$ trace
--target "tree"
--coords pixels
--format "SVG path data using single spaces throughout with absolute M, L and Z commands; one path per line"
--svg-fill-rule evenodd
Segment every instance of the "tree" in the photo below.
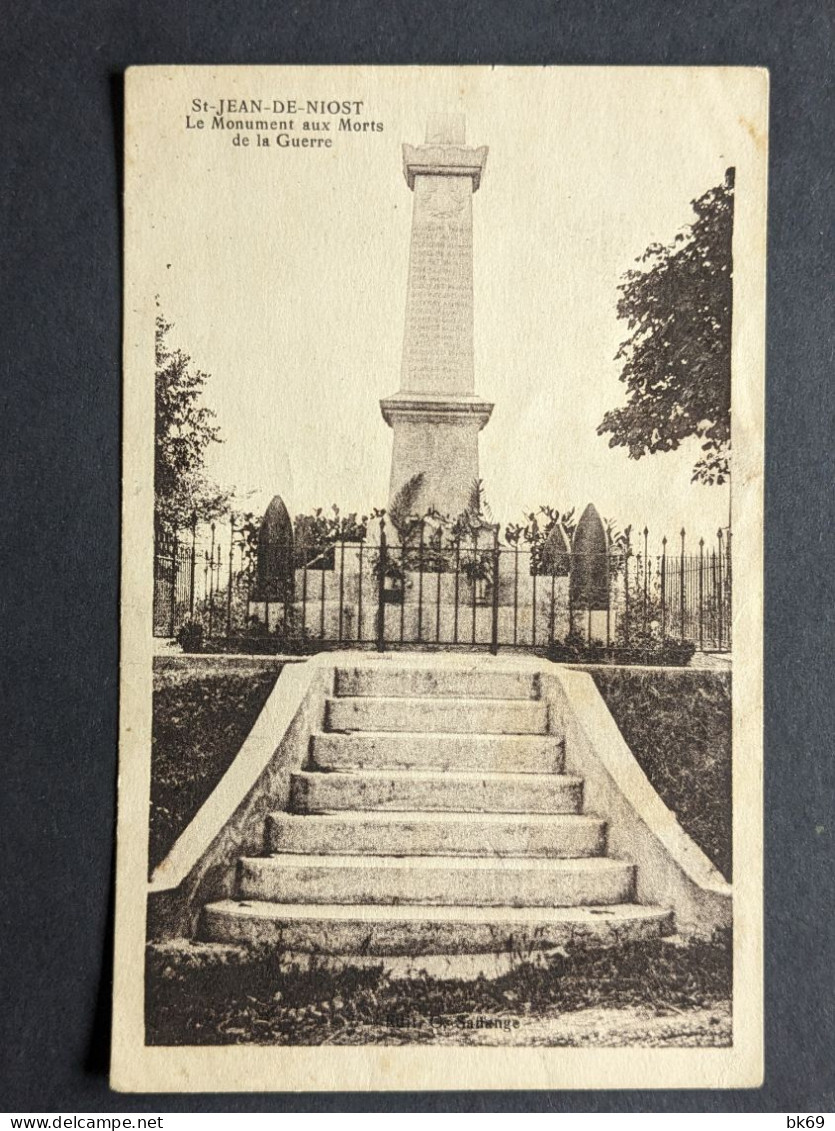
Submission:
M 729 168 L 724 181 L 691 203 L 697 219 L 677 235 L 672 245 L 651 244 L 636 262 L 646 265 L 626 272 L 619 287 L 618 317 L 626 320 L 630 335 L 620 346 L 615 358 L 624 362 L 620 380 L 628 386 L 628 404 L 606 413 L 597 434 L 610 434 L 609 447 L 626 446 L 630 458 L 637 459 L 648 453 L 673 451 L 691 435 L 702 439 L 702 454 L 693 468 L 692 481 L 721 485 L 729 476 L 731 427 L 730 414 L 731 374 L 732 249 L 734 194 L 734 168 Z
M 169 536 L 189 526 L 195 518 L 199 521 L 209 521 L 226 512 L 230 496 L 207 478 L 205 470 L 205 453 L 212 444 L 222 442 L 215 420 L 215 413 L 203 403 L 203 393 L 208 375 L 193 367 L 191 357 L 179 349 L 172 349 L 166 340 L 173 327 L 159 311 L 156 317 L 155 348 L 155 528 L 158 534 Z

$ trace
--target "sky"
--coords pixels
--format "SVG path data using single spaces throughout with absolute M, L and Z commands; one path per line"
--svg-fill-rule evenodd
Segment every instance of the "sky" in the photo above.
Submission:
M 160 111 L 160 149 L 146 161 L 147 177 L 165 184 L 164 194 L 151 185 L 142 265 L 173 327 L 170 339 L 210 375 L 205 400 L 214 409 L 225 442 L 211 450 L 208 472 L 258 512 L 279 492 L 293 515 L 336 502 L 342 510 L 365 512 L 386 502 L 392 437 L 377 403 L 399 388 L 412 198 L 402 174 L 401 144 L 422 142 L 427 116 L 440 109 L 465 112 L 468 144 L 489 147 L 486 172 L 474 200 L 475 391 L 496 406 L 480 438 L 480 470 L 495 518 L 511 523 L 542 504 L 580 510 L 591 501 L 604 516 L 652 533 L 710 538 L 728 521 L 729 489 L 690 484 L 699 442 L 635 461 L 595 432 L 605 412 L 626 401 L 614 353 L 629 331 L 616 317 L 619 280 L 652 241 L 667 243 L 693 218 L 690 201 L 721 181 L 728 165 L 738 166 L 737 192 L 752 143 L 741 116 L 726 109 L 716 71 L 642 70 L 486 70 L 401 72 L 334 70 L 323 87 L 321 75 L 293 81 L 294 95 L 363 98 L 365 119 L 382 122 L 382 131 L 337 135 L 330 151 L 234 149 L 229 133 L 183 130 L 187 91 L 176 88 Z M 247 95 L 219 72 L 207 77 L 205 92 Z

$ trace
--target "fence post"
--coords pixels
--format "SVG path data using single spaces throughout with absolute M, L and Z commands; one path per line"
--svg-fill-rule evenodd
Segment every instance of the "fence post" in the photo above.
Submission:
M 629 561 L 631 554 L 631 536 L 627 531 L 624 555 L 624 642 L 627 647 L 630 643 L 630 617 L 629 594 Z
M 214 599 L 215 561 L 215 533 L 216 529 L 214 521 L 210 526 L 211 531 L 210 550 L 207 560 L 208 568 L 207 592 L 209 609 L 208 620 L 208 631 L 207 635 L 210 640 L 213 634 Z
M 493 574 L 492 597 L 492 618 L 490 651 L 495 656 L 498 651 L 498 625 L 499 603 L 499 565 L 500 555 L 498 535 L 498 527 L 494 527 L 493 536 Z
M 418 596 L 417 619 L 417 641 L 422 642 L 423 589 L 424 581 L 425 525 L 425 517 L 420 520 L 419 550 L 418 551 Z
M 703 578 L 704 568 L 704 538 L 700 538 L 699 547 L 699 566 L 698 583 L 699 605 L 699 647 L 700 651 L 704 651 L 704 623 L 703 594 L 704 582 Z
M 242 528 L 242 537 L 239 547 L 240 552 L 239 559 L 239 569 L 241 578 L 245 588 L 246 600 L 244 619 L 244 625 L 249 626 L 252 615 L 251 609 L 252 603 L 252 573 L 251 558 L 246 546 L 247 538 Z
M 644 540 L 643 577 L 643 628 L 644 636 L 646 637 L 647 626 L 648 622 L 648 575 L 649 569 L 648 546 L 648 529 L 646 525 L 643 532 Z
M 574 606 L 572 596 L 571 572 L 574 566 L 574 559 L 572 555 L 570 560 L 569 571 L 568 598 L 568 636 L 573 638 L 574 630 Z M 530 557 L 531 563 L 533 560 L 533 555 L 531 551 Z
M 340 566 L 339 589 L 338 631 L 338 639 L 341 644 L 343 640 L 344 612 L 344 567 L 345 545 L 345 531 L 343 530 L 340 545 Z M 287 613 L 285 610 L 285 623 L 287 620 Z
M 318 560 L 320 564 L 320 637 L 323 642 L 325 638 L 326 608 L 326 581 L 325 570 L 326 556 L 327 550 L 318 555 Z
M 203 609 L 201 615 L 201 624 L 205 617 L 206 605 L 206 601 L 209 590 L 209 560 L 208 551 L 204 549 L 203 554 Z
M 197 516 L 195 511 L 192 517 L 192 521 L 191 525 L 192 529 L 190 571 L 189 616 L 189 619 L 193 621 L 194 617 L 196 569 L 196 546 Z
M 402 531 L 396 531 L 400 541 L 400 546 L 401 594 L 399 609 L 399 640 L 402 645 L 405 639 L 405 623 L 407 580 L 408 567 L 410 563 L 407 552 L 408 537 L 405 532 L 408 526 L 404 526 Z
M 471 614 L 472 626 L 472 643 L 476 644 L 477 612 L 477 585 L 478 587 L 477 575 L 479 571 L 478 564 L 478 534 L 475 530 L 473 533 L 472 572 L 471 580 L 472 592 Z
M 724 602 L 722 568 L 723 566 L 722 560 L 723 552 L 723 536 L 721 528 L 717 532 L 718 539 L 717 572 L 718 587 L 717 592 L 718 628 L 718 650 L 723 651 L 723 628 Z
M 728 609 L 727 630 L 726 634 L 729 649 L 733 647 L 732 636 L 732 620 L 733 604 L 732 581 L 732 552 L 731 548 L 732 540 L 732 534 L 730 524 L 727 531 L 727 537 L 725 546 L 726 560 L 725 585 L 727 596 Z
M 665 535 L 662 539 L 661 572 L 661 629 L 662 641 L 666 634 L 666 551 L 667 539 Z
M 306 634 L 306 618 L 307 594 L 308 574 L 307 570 L 308 560 L 308 552 L 305 548 L 302 563 L 302 605 L 301 634 L 303 641 Z
M 454 578 L 454 607 L 453 640 L 454 645 L 458 643 L 459 623 L 459 604 L 460 582 L 460 544 L 461 538 L 460 533 L 456 536 L 455 547 Z
M 681 539 L 681 549 L 680 568 L 679 572 L 680 578 L 680 593 L 679 597 L 680 611 L 680 636 L 683 643 L 685 639 L 685 530 L 683 527 L 680 533 Z
M 533 547 L 530 555 L 530 559 L 532 574 L 532 606 L 531 629 L 531 644 L 536 645 L 537 594 L 538 561 L 534 559 Z
M 514 545 L 514 594 L 513 617 L 513 641 L 514 647 L 517 643 L 518 631 L 518 588 L 519 580 L 518 576 L 519 566 L 519 545 L 518 540 Z
M 358 643 L 362 641 L 363 592 L 363 552 L 364 548 L 365 534 L 363 534 L 359 542 L 358 555 L 358 589 L 357 622 L 356 636 Z M 304 592 L 303 594 L 303 615 L 304 613 Z
M 227 589 L 226 632 L 227 648 L 229 645 L 231 635 L 232 613 L 233 568 L 234 541 L 235 529 L 234 514 L 230 519 L 230 541 L 228 567 L 229 572 Z
M 611 583 L 612 579 L 611 560 L 611 553 L 610 548 L 607 543 L 606 556 L 606 587 L 607 593 L 606 616 L 606 649 L 608 654 L 611 641 Z
M 385 575 L 387 564 L 387 545 L 385 529 L 385 518 L 380 518 L 380 536 L 378 570 L 378 603 L 376 632 L 377 638 L 376 647 L 378 652 L 383 652 L 385 648 Z
M 435 560 L 436 576 L 436 581 L 435 602 L 436 606 L 435 615 L 435 635 L 436 643 L 440 643 L 441 613 L 442 573 L 442 566 L 444 559 L 443 534 L 443 528 L 438 525 L 437 534 L 437 555 Z
M 177 580 L 178 550 L 178 542 L 176 530 L 173 536 L 172 549 L 171 596 L 170 636 L 174 637 L 176 629 L 176 602 L 177 590 L 176 586 Z
M 221 587 L 220 583 L 222 567 L 222 551 L 219 542 L 216 549 L 215 597 L 220 591 Z

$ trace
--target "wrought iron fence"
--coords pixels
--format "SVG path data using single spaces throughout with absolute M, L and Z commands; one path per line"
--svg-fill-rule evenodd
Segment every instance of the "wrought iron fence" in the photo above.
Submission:
M 252 548 L 234 524 L 190 531 L 182 538 L 156 544 L 153 626 L 155 635 L 172 638 L 186 625 L 198 625 L 204 639 L 215 647 L 249 651 L 313 651 L 335 647 L 361 647 L 520 648 L 566 655 L 591 643 L 609 655 L 635 656 L 653 640 L 688 641 L 703 651 L 730 651 L 732 643 L 731 599 L 732 581 L 730 533 L 720 530 L 715 543 L 688 547 L 684 530 L 672 555 L 666 537 L 652 554 L 646 529 L 636 548 L 627 542 L 598 555 L 570 555 L 564 569 L 545 571 L 536 548 L 502 542 L 497 526 L 455 537 L 426 520 L 406 540 L 384 523 L 359 538 L 336 538 L 321 546 L 299 550 L 276 599 L 264 599 L 257 589 Z M 589 608 L 576 581 L 580 574 L 596 574 L 606 597 Z

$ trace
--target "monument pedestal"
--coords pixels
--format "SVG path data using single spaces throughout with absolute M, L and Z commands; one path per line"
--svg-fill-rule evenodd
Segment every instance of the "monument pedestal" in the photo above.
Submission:
M 401 487 L 417 474 L 421 475 L 420 508 L 455 517 L 465 509 L 474 484 L 478 477 L 478 434 L 489 419 L 493 406 L 474 395 L 448 395 L 402 391 L 380 402 L 383 417 L 394 431 L 390 487 L 390 499 L 394 498 Z

